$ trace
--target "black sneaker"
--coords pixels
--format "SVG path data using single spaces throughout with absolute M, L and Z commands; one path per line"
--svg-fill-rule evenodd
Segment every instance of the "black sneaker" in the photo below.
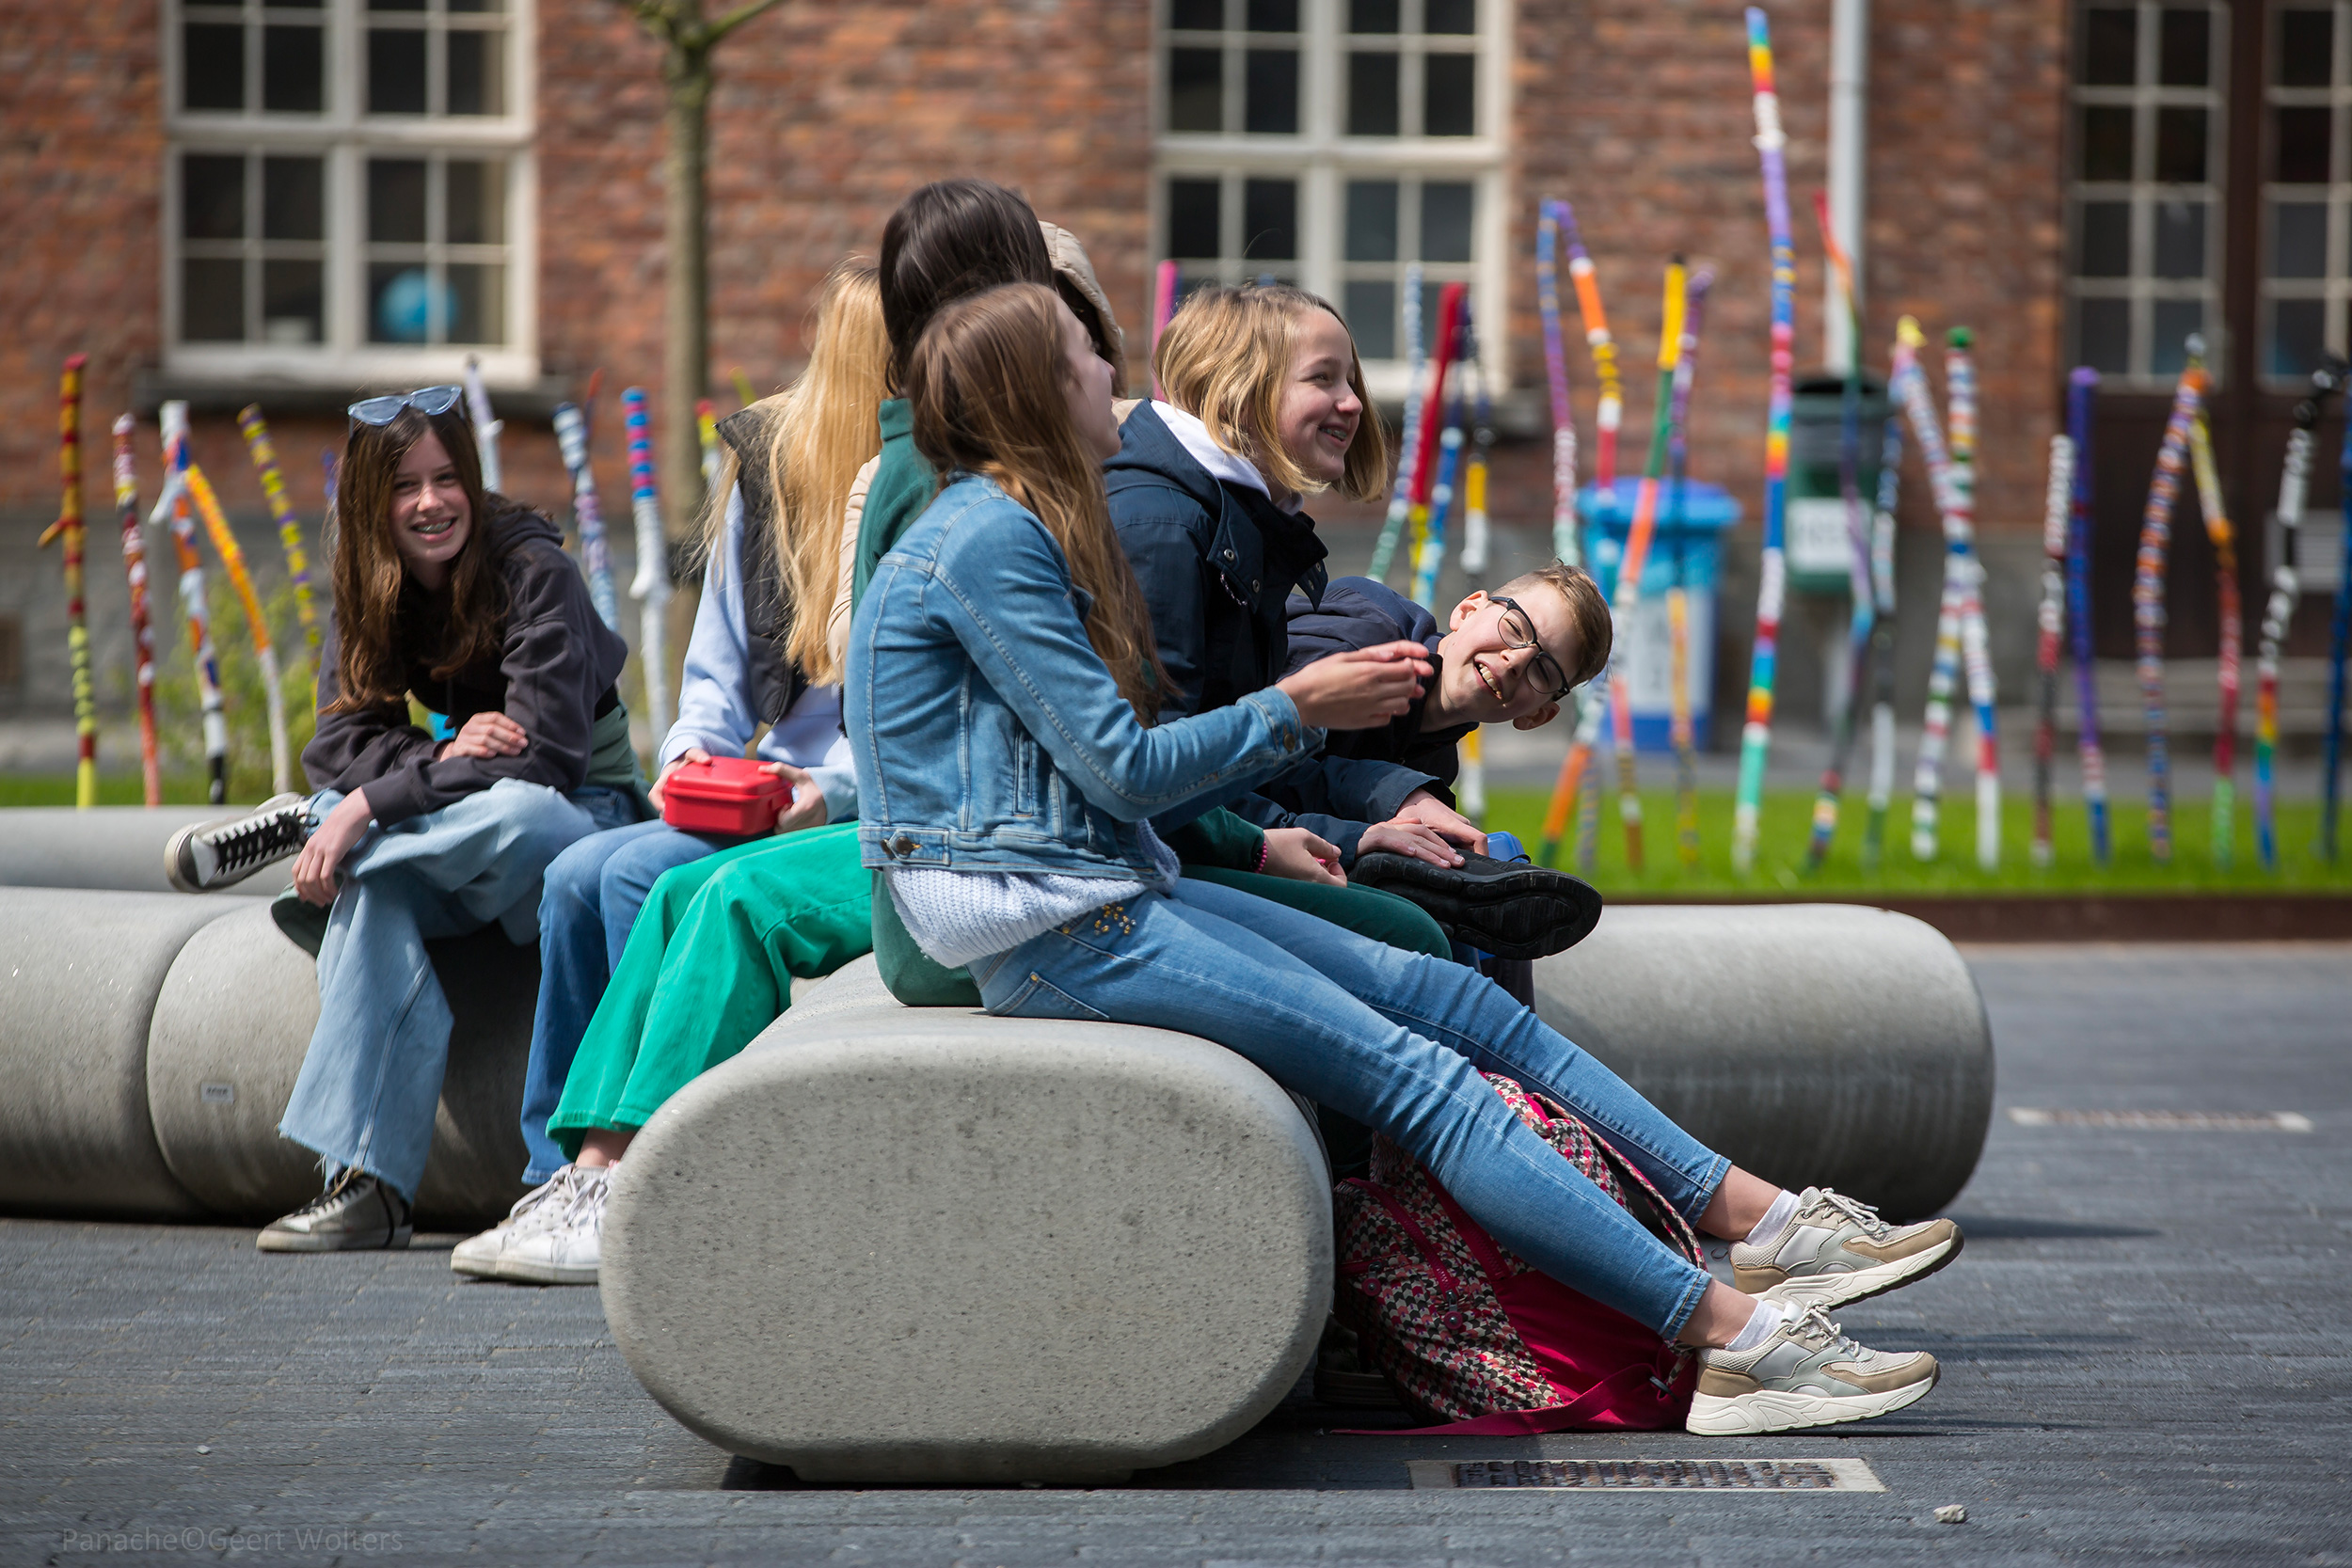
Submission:
M 1570 875 L 1519 862 L 1508 862 L 1465 851 L 1462 865 L 1449 868 L 1396 852 L 1375 851 L 1360 855 L 1349 874 L 1354 884 L 1377 887 L 1407 898 L 1429 913 L 1453 940 L 1504 959 L 1532 959 L 1563 951 L 1592 933 L 1604 904 L 1597 890 Z
M 166 870 L 171 885 L 183 892 L 200 893 L 234 884 L 267 865 L 299 852 L 309 833 L 307 801 L 303 796 L 290 793 L 276 796 L 244 816 L 181 828 L 169 840 L 166 853 Z
M 375 1176 L 355 1168 L 346 1169 L 319 1197 L 261 1230 L 255 1243 L 260 1251 L 315 1252 L 406 1248 L 412 1236 L 410 1202 Z

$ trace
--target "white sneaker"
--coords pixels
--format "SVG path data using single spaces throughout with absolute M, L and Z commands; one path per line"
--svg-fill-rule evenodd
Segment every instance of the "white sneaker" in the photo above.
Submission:
M 207 823 L 188 825 L 174 832 L 166 848 L 166 870 L 170 885 L 185 893 L 200 893 L 230 885 L 277 862 L 298 853 L 309 835 L 308 800 L 298 794 L 276 795 L 246 814 Z
M 595 1285 L 598 1281 L 601 1227 L 610 1182 L 610 1166 L 591 1169 L 578 1168 L 574 1196 L 553 1221 L 511 1239 L 494 1263 L 495 1277 L 514 1282 L 556 1285 Z
M 1697 1386 L 1687 1421 L 1689 1433 L 1709 1435 L 1749 1435 L 1836 1424 L 1883 1416 L 1917 1402 L 1934 1387 L 1941 1371 L 1934 1357 L 1923 1352 L 1903 1355 L 1871 1350 L 1844 1336 L 1818 1307 L 1790 1305 L 1781 1323 L 1763 1344 L 1742 1354 L 1713 1348 L 1702 1351 Z
M 497 1227 L 459 1243 L 453 1251 L 450 1265 L 453 1272 L 479 1278 L 499 1278 L 497 1261 L 508 1244 L 517 1238 L 558 1223 L 568 1209 L 581 1171 L 576 1164 L 566 1164 L 552 1179 L 523 1196 Z
M 1950 1264 L 1960 1254 L 1965 1239 L 1952 1220 L 1941 1218 L 1897 1227 L 1880 1219 L 1873 1208 L 1827 1189 L 1807 1188 L 1799 1196 L 1797 1212 L 1778 1235 L 1756 1246 L 1740 1241 L 1730 1249 L 1737 1290 L 1796 1307 L 1819 1306 L 1830 1311 L 1918 1281 Z

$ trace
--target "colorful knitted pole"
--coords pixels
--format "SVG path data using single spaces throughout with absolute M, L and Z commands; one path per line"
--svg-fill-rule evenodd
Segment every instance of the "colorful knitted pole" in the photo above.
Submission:
M 1843 781 L 1855 732 L 1875 616 L 1869 521 L 1859 491 L 1861 313 L 1851 262 L 1835 232 L 1826 192 L 1815 191 L 1816 221 L 1850 326 L 1855 359 L 1844 378 L 1840 457 L 1840 488 L 1849 535 L 1851 611 L 1847 660 L 1847 699 L 1834 730 L 1830 755 L 1818 788 L 1806 854 L 1806 871 L 1819 871 L 1830 849 L 1840 816 Z
M 1891 390 L 1909 420 L 1928 470 L 1946 541 L 1945 567 L 1923 736 L 1914 780 L 1912 848 L 1915 859 L 1928 862 L 1937 856 L 1942 763 L 1948 732 L 1952 697 L 1959 685 L 1962 614 L 1968 542 L 1964 534 L 1965 514 L 1957 499 L 1951 462 L 1918 352 L 1925 341 L 1915 318 L 1901 317 L 1892 360 Z
M 1150 344 L 1152 364 L 1150 386 L 1152 398 L 1157 399 L 1161 394 L 1156 370 L 1156 352 L 1158 343 L 1176 308 L 1179 276 L 1178 264 L 1173 260 L 1164 260 L 1155 266 Z
M 2340 457 L 2340 483 L 2344 523 L 2342 558 L 2330 621 L 2328 705 L 2323 750 L 2321 853 L 2331 864 L 2338 859 L 2338 821 L 2348 641 L 2352 643 L 2352 420 L 2348 420 Z
M 1613 338 L 1603 310 L 1595 264 L 1583 245 L 1571 206 L 1565 201 L 1555 204 L 1559 227 L 1569 256 L 1569 270 L 1594 363 L 1598 388 L 1595 472 L 1595 483 L 1605 492 L 1611 491 L 1615 480 L 1617 441 L 1622 414 L 1622 392 Z
M 1491 541 L 1490 520 L 1487 509 L 1490 451 L 1495 439 L 1490 391 L 1482 358 L 1473 341 L 1471 351 L 1465 357 L 1470 382 L 1470 432 L 1463 483 L 1464 524 L 1460 565 L 1474 588 L 1488 569 Z
M 1735 807 L 1732 863 L 1742 877 L 1754 869 L 1763 784 L 1771 740 L 1777 638 L 1785 594 L 1785 533 L 1787 474 L 1792 400 L 1795 265 L 1787 192 L 1785 134 L 1781 127 L 1766 12 L 1751 6 L 1746 14 L 1755 115 L 1772 258 L 1771 383 L 1765 462 L 1765 518 L 1756 626 Z
M 1466 377 L 1458 378 L 1439 442 L 1436 475 L 1415 545 L 1411 596 L 1415 601 L 1433 608 L 1437 603 L 1437 586 L 1447 549 L 1450 520 L 1466 487 L 1463 470 L 1469 413 Z M 1465 298 L 1459 312 L 1459 341 L 1465 361 L 1475 357 L 1470 314 Z
M 2215 864 L 2225 869 L 2233 863 L 2234 845 L 2234 754 L 2242 674 L 2242 607 L 2238 581 L 2234 533 L 2223 499 L 2205 414 L 2201 408 L 2190 426 L 2190 458 L 2203 522 L 2216 557 L 2218 635 L 2218 696 L 2214 759 L 2215 779 L 2211 802 L 2210 843 Z
M 2067 430 L 2075 453 L 2066 557 L 2067 593 L 2066 615 L 2076 680 L 2078 710 L 2078 754 L 2094 863 L 2103 867 L 2111 861 L 2112 846 L 2104 755 L 2099 724 L 2090 576 L 2094 485 L 2091 454 L 2092 416 L 2099 382 L 2098 372 L 2081 366 L 2070 374 Z
M 1876 871 L 1883 863 L 1884 833 L 1897 766 L 1897 742 L 1894 703 L 1894 659 L 1897 607 L 1895 567 L 1896 517 L 1902 450 L 1899 414 L 1890 413 L 1883 427 L 1881 466 L 1873 513 L 1870 552 L 1873 613 L 1871 657 L 1873 675 L 1871 722 L 1872 751 L 1861 864 L 1866 871 Z
M 246 620 L 263 686 L 272 769 L 272 794 L 285 794 L 293 788 L 292 756 L 283 699 L 282 681 L 269 628 L 240 547 L 203 470 L 191 460 L 183 468 L 185 486 L 235 592 Z
M 1688 594 L 1683 582 L 1682 550 L 1677 531 L 1676 571 L 1666 599 L 1669 636 L 1670 739 L 1676 756 L 1678 859 L 1685 869 L 1695 869 L 1700 860 L 1700 846 L 1693 722 L 1689 687 L 1690 652 Z M 1703 266 L 1691 276 L 1686 287 L 1682 336 L 1673 380 L 1668 445 L 1669 524 L 1678 531 L 1684 519 L 1689 447 L 1690 414 L 1704 308 L 1713 278 L 1712 270 Z
M 731 384 L 739 399 L 739 406 L 747 407 L 757 400 L 757 395 L 750 379 L 740 367 L 735 367 L 730 371 Z
M 2167 615 L 2165 596 L 2170 522 L 2192 431 L 2201 404 L 2204 384 L 2201 338 L 2191 335 L 2185 365 L 2179 379 L 2145 507 L 2136 559 L 2133 596 L 2137 675 L 2146 717 L 2149 780 L 2148 827 L 2152 857 L 2161 864 L 2171 861 L 2170 766 L 2164 685 L 2163 647 Z
M 714 401 L 704 397 L 696 402 L 696 418 L 701 470 L 707 498 L 716 488 L 722 463 Z M 719 498 L 719 503 L 723 505 L 723 498 Z
M 1567 376 L 1558 286 L 1557 256 L 1560 226 L 1559 202 L 1548 199 L 1541 204 L 1537 239 L 1538 296 L 1552 428 L 1553 475 L 1552 549 L 1556 558 L 1568 564 L 1581 563 L 1577 519 L 1577 435 Z
M 66 359 L 61 376 L 59 412 L 59 462 L 62 485 L 59 517 L 40 537 L 39 546 L 61 539 L 68 606 L 70 664 L 78 744 L 76 808 L 88 810 L 97 804 L 96 746 L 97 723 L 84 589 L 86 535 L 83 512 L 80 422 L 83 374 L 87 356 L 76 353 Z
M 2305 504 L 2316 425 L 2326 398 L 2344 386 L 2346 366 L 2332 358 L 2312 375 L 2311 393 L 2295 406 L 2296 430 L 2291 434 L 2282 467 L 2277 513 L 2276 554 L 2258 650 L 2257 709 L 2253 802 L 2258 852 L 2265 871 L 2278 869 L 2273 768 L 2278 736 L 2279 662 L 2300 590 L 2296 564 L 2296 545 Z
M 1375 579 L 1384 581 L 1411 515 L 1414 484 L 1419 467 L 1424 370 L 1422 317 L 1422 274 L 1418 262 L 1406 267 L 1402 310 L 1407 357 L 1407 376 L 1400 436 L 1400 458 L 1386 514 L 1367 574 Z
M 482 483 L 485 492 L 503 492 L 502 472 L 499 444 L 502 423 L 494 418 L 486 388 L 480 372 L 479 356 L 469 354 L 466 360 L 464 379 L 469 417 L 478 449 Z
M 622 393 L 628 455 L 630 470 L 637 567 L 628 594 L 642 605 L 639 654 L 645 687 L 647 714 L 658 746 L 671 726 L 673 716 L 666 657 L 666 619 L 672 586 L 655 475 L 646 397 L 642 388 L 630 387 Z
M 211 632 L 206 578 L 196 544 L 196 531 L 185 478 L 189 465 L 187 404 L 176 401 L 164 403 L 158 410 L 167 480 L 150 519 L 151 525 L 168 523 L 174 541 L 179 569 L 179 593 L 187 620 L 202 718 L 202 731 L 209 778 L 208 800 L 214 805 L 225 803 L 227 797 L 227 732 L 215 650 Z
M 161 804 L 161 786 L 153 691 L 155 673 L 154 645 L 149 605 L 149 578 L 138 509 L 137 484 L 133 448 L 135 427 L 135 418 L 126 412 L 115 420 L 113 475 L 121 546 L 128 582 L 145 803 L 151 809 Z
M 290 500 L 265 421 L 258 404 L 249 404 L 238 414 L 238 424 L 246 439 L 284 550 L 298 619 L 314 667 L 318 658 L 321 638 L 298 520 Z
M 573 480 L 575 512 L 592 603 L 606 625 L 618 632 L 620 621 L 599 500 L 589 460 L 588 428 L 582 407 L 567 402 L 558 405 L 552 417 L 561 456 Z
M 1953 327 L 1947 335 L 1947 385 L 1949 411 L 1954 499 L 1963 510 L 1968 550 L 1965 571 L 1961 575 L 1960 630 L 1968 691 L 1976 721 L 1978 862 L 1981 870 L 1997 870 L 2000 854 L 2001 787 L 1998 768 L 1996 700 L 1982 593 L 1985 572 L 1974 547 L 1975 443 L 1978 425 L 1978 387 L 1968 328 Z
M 2038 619 L 2038 710 L 2034 750 L 2035 774 L 2034 814 L 2030 858 L 2036 868 L 2046 868 L 2053 863 L 2052 807 L 2056 719 L 2064 617 L 2066 554 L 2075 457 L 2073 438 L 2063 433 L 2051 436 L 2043 536 L 2044 555 Z

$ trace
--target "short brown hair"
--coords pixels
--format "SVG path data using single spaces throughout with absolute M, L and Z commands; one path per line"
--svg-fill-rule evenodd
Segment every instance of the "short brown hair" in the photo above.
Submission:
M 1169 403 L 1200 419 L 1219 446 L 1255 466 L 1272 485 L 1304 497 L 1325 488 L 1301 471 L 1278 439 L 1279 410 L 1296 323 L 1310 311 L 1325 311 L 1344 327 L 1344 320 L 1327 300 L 1288 285 L 1255 285 L 1242 288 L 1209 287 L 1194 291 L 1169 322 L 1153 352 L 1154 371 Z M 1364 408 L 1337 488 L 1355 500 L 1376 500 L 1388 487 L 1389 454 L 1385 427 L 1369 396 L 1351 336 L 1347 381 Z
M 1595 579 L 1583 568 L 1556 560 L 1510 580 L 1495 593 L 1516 597 L 1535 587 L 1548 587 L 1558 593 L 1567 605 L 1572 631 L 1577 641 L 1578 657 L 1574 667 L 1566 671 L 1571 688 L 1583 686 L 1596 678 L 1607 665 L 1612 649 L 1613 631 L 1612 612 Z

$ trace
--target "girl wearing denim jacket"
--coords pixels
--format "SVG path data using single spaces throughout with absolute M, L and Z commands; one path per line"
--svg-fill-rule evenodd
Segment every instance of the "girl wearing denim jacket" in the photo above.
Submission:
M 1418 643 L 1337 654 L 1216 709 L 1149 727 L 1162 674 L 1143 598 L 1110 528 L 1096 464 L 1119 449 L 1108 375 L 1075 319 L 1047 289 L 1013 284 L 945 307 L 926 331 L 907 374 L 915 440 L 950 483 L 880 562 L 852 624 L 844 704 L 859 783 L 861 848 L 914 937 L 937 963 L 967 965 L 992 1015 L 1146 1023 L 1201 1035 L 1249 1058 L 1281 1085 L 1385 1132 L 1431 1170 L 1472 1218 L 1549 1275 L 1706 1353 L 1694 1429 L 1760 1432 L 1878 1415 L 1921 1399 L 1936 1380 L 1934 1358 L 1877 1354 L 1841 1336 L 1820 1308 L 1921 1277 L 1958 1250 L 1948 1221 L 1898 1230 L 1836 1194 L 1782 1192 L 1699 1145 L 1612 1073 L 1465 967 L 1385 946 L 1242 891 L 1185 879 L 1151 824 L 1246 790 L 1311 753 L 1325 727 L 1361 728 L 1402 713 L 1430 669 Z M 1479 1076 L 1502 1072 L 1560 1101 L 1613 1139 L 1700 1229 L 1733 1239 L 1776 1270 L 1776 1295 L 1742 1295 L 1672 1252 L 1521 1123 Z M 1883 1272 L 1856 1271 L 1852 1259 L 1883 1255 Z

